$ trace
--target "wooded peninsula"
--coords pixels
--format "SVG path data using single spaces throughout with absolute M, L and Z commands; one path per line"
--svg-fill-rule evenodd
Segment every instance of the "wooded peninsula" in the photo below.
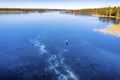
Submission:
M 120 18 L 120 7 L 112 7 L 108 6 L 110 7 L 99 8 L 95 8 L 83 9 L 71 10 L 70 13 L 73 14 L 89 14 L 94 16 L 103 17 L 117 18 Z M 68 11 L 68 13 L 69 13 L 69 12 Z

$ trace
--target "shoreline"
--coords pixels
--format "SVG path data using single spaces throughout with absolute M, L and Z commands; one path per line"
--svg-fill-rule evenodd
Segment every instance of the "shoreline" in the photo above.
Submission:
M 97 17 L 109 18 L 116 18 L 115 16 L 108 16 L 96 14 L 92 14 L 92 16 Z M 120 18 L 120 17 L 118 17 L 119 20 Z
M 54 9 L 40 8 L 0 8 L 0 13 L 15 13 L 28 12 L 43 12 L 56 11 L 69 11 L 66 9 Z
M 25 12 L 27 11 L 0 11 L 0 13 L 18 13 Z
M 99 32 L 105 34 L 112 35 L 113 36 L 120 37 L 120 24 L 113 24 L 115 25 L 111 25 L 106 28 L 95 29 L 94 31 Z

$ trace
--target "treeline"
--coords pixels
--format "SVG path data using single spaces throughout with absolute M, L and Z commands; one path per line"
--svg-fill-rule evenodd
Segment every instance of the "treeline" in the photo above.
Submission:
M 16 8 L 0 8 L 0 12 L 45 12 L 47 10 L 45 9 L 28 9 Z
M 30 8 L 31 9 L 27 8 L 0 8 L 0 12 L 42 12 L 55 11 L 66 11 L 66 9 L 41 9 L 43 8 L 38 9 L 32 8 L 34 9 Z
M 75 14 L 97 14 L 106 16 L 110 17 L 108 16 L 113 16 L 120 17 L 120 7 L 112 7 L 108 6 L 110 7 L 100 8 L 93 8 L 85 9 L 71 10 L 70 13 Z

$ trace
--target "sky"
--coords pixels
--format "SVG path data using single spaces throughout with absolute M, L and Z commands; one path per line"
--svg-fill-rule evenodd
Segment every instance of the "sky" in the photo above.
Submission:
M 0 0 L 0 8 L 43 8 L 58 9 L 75 9 L 90 8 L 96 8 L 101 7 L 116 6 L 120 6 L 120 0 Z

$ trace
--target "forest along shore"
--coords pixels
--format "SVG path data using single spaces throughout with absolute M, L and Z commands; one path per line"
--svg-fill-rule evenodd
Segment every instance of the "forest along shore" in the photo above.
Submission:
M 116 18 L 120 18 L 120 7 L 112 7 L 108 6 L 110 7 L 98 8 L 87 8 L 89 9 L 85 8 L 87 9 L 82 9 L 72 10 L 68 12 L 65 12 L 69 14 L 82 15 L 90 15 L 99 17 L 103 17 Z
M 28 9 L 16 8 L 0 8 L 0 13 L 7 12 L 5 13 L 9 12 L 13 13 L 12 12 L 16 13 L 15 12 L 17 13 L 20 12 L 45 12 L 47 10 L 43 9 Z
M 108 6 L 110 7 L 99 8 L 95 8 L 83 9 L 72 10 L 65 13 L 67 14 L 82 15 L 89 15 L 97 17 L 110 18 L 111 18 L 115 19 L 115 23 L 114 24 L 109 26 L 106 28 L 99 29 L 95 29 L 95 31 L 100 32 L 106 34 L 112 35 L 118 37 L 120 37 L 120 26 L 119 22 L 120 18 L 120 6 L 118 7 L 112 7 Z
M 37 8 L 38 9 L 34 8 L 0 8 L 0 13 L 15 13 L 28 12 L 45 12 L 58 11 L 69 11 L 66 9 L 51 9 Z

